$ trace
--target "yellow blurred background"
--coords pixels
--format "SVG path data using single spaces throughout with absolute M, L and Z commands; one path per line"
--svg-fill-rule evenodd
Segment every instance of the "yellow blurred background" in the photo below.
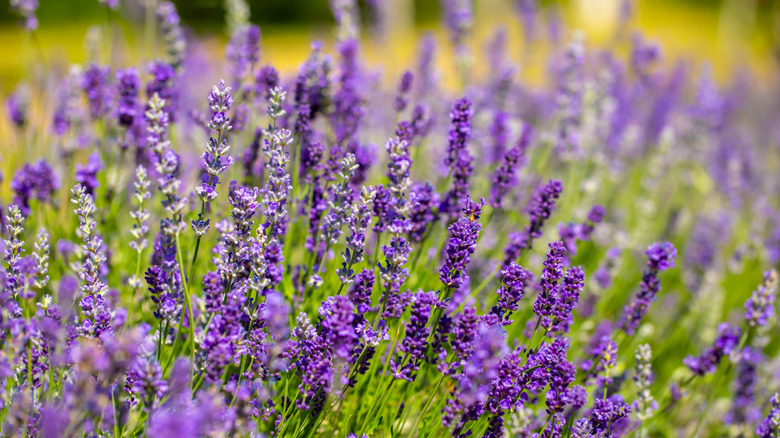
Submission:
M 749 68 L 757 77 L 766 79 L 774 76 L 776 43 L 780 39 L 776 23 L 780 22 L 780 2 L 753 0 L 692 1 L 640 0 L 633 2 L 630 31 L 621 33 L 619 27 L 622 0 L 572 0 L 563 2 L 542 2 L 539 17 L 540 34 L 545 34 L 548 18 L 557 14 L 564 24 L 564 38 L 573 30 L 583 30 L 589 48 L 611 47 L 627 51 L 630 32 L 639 31 L 648 39 L 662 44 L 665 63 L 672 63 L 683 57 L 696 64 L 711 63 L 717 80 L 727 80 L 736 69 Z M 22 77 L 30 73 L 29 66 L 38 61 L 38 44 L 48 65 L 62 65 L 85 62 L 85 38 L 91 25 L 105 32 L 106 20 L 101 16 L 90 15 L 82 20 L 43 21 L 32 38 L 12 21 L 0 25 L 0 45 L 4 52 L 0 59 L 0 94 L 8 93 Z M 450 67 L 453 63 L 445 32 L 436 16 L 416 17 L 414 12 L 421 8 L 411 0 L 386 0 L 388 19 L 391 23 L 381 40 L 365 30 L 365 55 L 369 64 L 383 68 L 390 78 L 413 64 L 419 38 L 427 32 L 435 32 L 440 43 L 439 60 L 445 84 L 454 84 L 455 74 Z M 510 0 L 476 0 L 474 35 L 471 42 L 475 55 L 475 74 L 483 74 L 485 70 L 482 53 L 486 41 L 499 26 L 507 29 L 509 50 L 521 64 L 521 75 L 530 82 L 543 81 L 546 71 L 546 57 L 551 47 L 547 37 L 542 36 L 533 41 L 533 50 L 525 51 L 521 24 Z M 283 73 L 295 70 L 308 53 L 312 39 L 323 39 L 327 44 L 333 40 L 331 17 L 325 15 L 320 22 L 260 22 L 263 34 L 262 49 L 264 63 L 272 63 Z M 113 19 L 120 64 L 137 63 L 141 57 L 140 20 L 135 21 L 116 15 Z M 215 56 L 221 60 L 227 36 L 220 25 L 205 26 L 200 22 L 192 24 L 183 16 L 185 24 L 194 28 L 194 33 Z M 85 4 L 97 0 L 78 0 Z M 41 9 L 48 7 L 44 0 Z

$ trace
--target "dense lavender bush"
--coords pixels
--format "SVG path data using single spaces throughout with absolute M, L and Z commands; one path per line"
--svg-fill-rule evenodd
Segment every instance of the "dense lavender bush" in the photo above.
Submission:
M 167 436 L 532 437 L 780 436 L 780 344 L 775 335 L 780 227 L 777 89 L 739 81 L 720 87 L 703 66 L 665 64 L 658 46 L 639 35 L 617 39 L 614 54 L 589 45 L 580 34 L 563 29 L 552 11 L 530 0 L 515 2 L 527 49 L 550 43 L 549 80 L 544 86 L 525 83 L 507 49 L 507 34 L 499 29 L 483 53 L 475 50 L 471 0 L 442 0 L 450 46 L 425 35 L 417 59 L 407 59 L 382 82 L 363 57 L 361 15 L 355 0 L 330 0 L 337 26 L 334 45 L 316 42 L 297 71 L 283 72 L 262 59 L 260 28 L 248 22 L 249 10 L 242 0 L 226 1 L 229 35 L 223 63 L 183 26 L 173 2 L 144 1 L 146 51 L 135 64 L 131 53 L 102 59 L 91 37 L 87 65 L 48 69 L 41 59 L 33 85 L 21 85 L 5 97 L 6 116 L 0 126 L 4 173 L 0 286 L 0 421 L 3 436 Z M 11 0 L 25 32 L 37 32 L 37 0 Z M 376 33 L 387 26 L 388 4 L 370 0 Z M 110 20 L 121 18 L 126 2 L 104 0 Z M 440 81 L 442 68 L 454 69 L 458 87 Z M 453 49 L 455 65 L 443 65 L 437 55 Z M 491 66 L 484 77 L 475 74 L 477 62 Z M 620 33 L 627 31 L 629 8 L 624 9 Z

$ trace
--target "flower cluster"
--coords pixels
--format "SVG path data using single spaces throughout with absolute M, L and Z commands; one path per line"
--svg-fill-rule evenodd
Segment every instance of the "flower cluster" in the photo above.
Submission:
M 633 334 L 638 327 L 642 319 L 649 310 L 650 304 L 655 301 L 661 288 L 660 281 L 658 274 L 661 272 L 674 267 L 674 263 L 677 253 L 676 248 L 669 242 L 655 243 L 650 246 L 645 253 L 648 259 L 647 265 L 640 283 L 640 290 L 637 294 L 635 299 L 625 308 L 625 312 L 621 321 L 621 327 L 627 334 Z
M 542 229 L 546 221 L 551 215 L 555 207 L 556 201 L 560 196 L 563 190 L 562 182 L 555 180 L 550 180 L 547 184 L 538 188 L 526 209 L 530 222 L 522 232 L 511 233 L 508 237 L 509 241 L 504 250 L 505 258 L 503 263 L 508 264 L 520 257 L 524 251 L 531 248 L 534 240 L 543 236 Z
M 340 437 L 403 436 L 598 438 L 699 435 L 779 437 L 780 399 L 776 393 L 780 345 L 773 337 L 780 251 L 776 98 L 780 87 L 761 74 L 718 84 L 719 73 L 684 62 L 671 67 L 660 61 L 660 47 L 633 31 L 628 0 L 620 13 L 617 33 L 605 49 L 563 26 L 564 6 L 528 0 L 514 2 L 524 37 L 520 64 L 509 48 L 513 29 L 497 29 L 481 52 L 472 0 L 444 0 L 441 8 L 451 44 L 438 48 L 435 33 L 422 38 L 416 60 L 394 57 L 385 69 L 365 61 L 366 46 L 384 58 L 384 35 L 405 12 L 387 0 L 329 2 L 337 26 L 333 48 L 315 41 L 299 68 L 271 64 L 261 53 L 261 33 L 246 0 L 225 0 L 227 42 L 223 57 L 213 55 L 216 43 L 190 31 L 172 2 L 100 0 L 110 49 L 102 50 L 98 25 L 88 34 L 84 67 L 30 57 L 29 76 L 0 96 L 5 104 L 0 203 L 0 428 L 3 436 L 208 436 Z M 31 41 L 36 41 L 38 0 L 12 0 L 10 6 Z M 548 82 L 531 81 L 519 67 L 531 59 L 549 67 Z M 453 59 L 457 85 L 440 69 Z M 208 91 L 201 80 L 225 76 Z M 143 51 L 125 51 L 140 39 Z

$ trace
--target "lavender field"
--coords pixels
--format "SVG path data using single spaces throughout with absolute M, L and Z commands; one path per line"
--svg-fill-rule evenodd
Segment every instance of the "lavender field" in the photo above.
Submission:
M 185 24 L 173 3 L 163 0 L 95 0 L 106 14 L 84 37 L 84 63 L 62 62 L 40 41 L 39 0 L 9 0 L 25 40 L 22 79 L 0 89 L 4 105 L 0 122 L 0 250 L 0 436 L 49 437 L 578 437 L 780 437 L 780 343 L 775 305 L 780 259 L 780 91 L 776 65 L 759 73 L 738 64 L 726 75 L 706 63 L 666 57 L 662 46 L 633 27 L 632 16 L 643 13 L 624 0 L 613 36 L 597 44 L 566 23 L 548 2 L 510 1 L 514 30 L 495 26 L 484 42 L 474 34 L 480 25 L 471 0 L 441 0 L 441 32 L 425 34 L 403 58 L 375 49 L 395 17 L 392 0 L 329 0 L 334 26 L 325 40 L 306 41 L 307 58 L 293 69 L 283 69 L 265 58 L 260 30 L 244 0 L 224 1 L 228 43 L 219 49 Z M 535 81 L 521 73 L 528 63 L 544 73 Z

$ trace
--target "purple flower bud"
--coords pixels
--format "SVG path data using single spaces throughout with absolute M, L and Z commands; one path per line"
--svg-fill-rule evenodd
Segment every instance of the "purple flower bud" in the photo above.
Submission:
M 764 273 L 764 280 L 745 303 L 746 312 L 745 313 L 745 318 L 752 327 L 760 326 L 764 326 L 774 313 L 774 303 L 778 280 L 778 272 L 774 269 Z
M 562 193 L 563 187 L 561 182 L 556 180 L 550 180 L 547 184 L 537 189 L 533 197 L 529 202 L 526 211 L 529 216 L 530 224 L 521 232 L 509 234 L 510 243 L 504 249 L 505 257 L 504 264 L 508 264 L 517 259 L 526 249 L 530 249 L 534 240 L 542 237 L 542 228 L 546 221 L 551 215 L 555 207 L 556 202 Z
M 719 364 L 722 358 L 729 355 L 739 343 L 741 332 L 739 328 L 726 323 L 723 323 L 718 326 L 718 334 L 712 346 L 708 348 L 699 356 L 688 356 L 682 362 L 695 374 L 701 376 L 714 372 Z
M 357 343 L 358 337 L 353 324 L 354 316 L 354 305 L 346 296 L 340 295 L 339 296 L 331 297 L 320 306 L 320 315 L 322 319 L 322 336 L 334 355 L 342 360 L 346 360 L 350 358 L 351 354 Z
M 398 89 L 398 92 L 395 98 L 394 105 L 395 111 L 399 113 L 405 110 L 408 104 L 407 96 L 411 90 L 413 83 L 414 75 L 408 70 L 403 73 Z
M 112 104 L 112 98 L 109 86 L 110 75 L 111 71 L 109 67 L 101 67 L 95 64 L 91 64 L 83 74 L 81 82 L 81 87 L 85 94 L 89 105 L 89 109 L 90 117 L 94 120 L 98 119 L 107 115 L 111 108 Z
M 118 94 L 118 100 L 117 113 L 119 124 L 126 128 L 132 126 L 141 111 L 139 107 L 138 96 L 140 85 L 140 81 L 135 67 L 128 67 L 130 68 L 117 70 L 115 77 L 117 82 Z
M 51 203 L 53 198 L 54 193 L 60 186 L 59 178 L 54 172 L 46 160 L 41 160 L 34 164 L 25 164 L 22 168 L 18 170 L 10 184 L 10 186 L 14 193 L 13 201 L 20 209 L 23 215 L 28 215 L 30 212 L 30 200 L 34 199 L 41 202 L 47 203 Z
M 674 260 L 677 254 L 676 248 L 669 242 L 655 243 L 650 246 L 646 252 L 648 259 L 647 268 L 644 272 L 642 281 L 640 283 L 640 290 L 637 294 L 636 298 L 625 308 L 625 312 L 622 317 L 620 326 L 628 335 L 633 334 L 638 327 L 644 315 L 648 312 L 650 304 L 655 300 L 661 288 L 660 281 L 658 275 L 660 272 L 674 267 Z

